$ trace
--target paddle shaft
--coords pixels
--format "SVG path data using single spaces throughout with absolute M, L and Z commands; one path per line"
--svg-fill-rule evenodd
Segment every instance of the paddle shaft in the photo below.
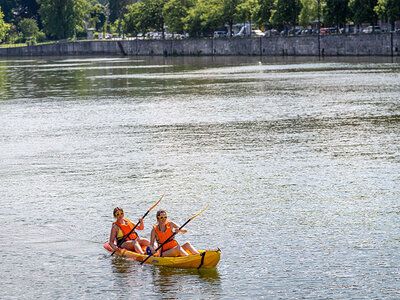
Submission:
M 140 223 L 140 220 L 132 229 L 128 234 L 124 235 L 122 239 L 117 243 L 117 249 L 112 252 L 111 256 L 113 256 L 113 255 L 117 250 L 126 240 L 129 235 L 133 233 L 133 232 Z M 159 201 L 154 205 L 143 215 L 142 219 L 144 219 L 148 214 L 161 200 L 164 196 L 164 194 L 163 194 Z
M 191 218 L 188 220 L 176 231 L 165 241 L 155 249 L 154 253 L 156 253 L 162 246 L 171 241 L 176 234 L 187 224 L 193 219 Z M 150 258 L 154 254 L 150 254 L 146 259 L 139 263 L 142 264 Z

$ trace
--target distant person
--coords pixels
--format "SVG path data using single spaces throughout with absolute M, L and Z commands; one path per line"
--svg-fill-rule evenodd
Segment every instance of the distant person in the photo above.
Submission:
M 109 244 L 113 250 L 117 250 L 117 246 L 124 237 L 133 229 L 135 225 L 129 220 L 124 217 L 124 212 L 122 208 L 116 207 L 113 212 L 113 214 L 116 219 L 112 226 L 110 234 Z M 149 245 L 149 241 L 146 239 L 141 239 L 134 230 L 125 240 L 119 247 L 142 254 L 144 254 L 142 247 L 145 247 Z M 135 228 L 138 230 L 143 230 L 144 228 L 143 220 L 141 217 L 139 220 L 140 224 Z
M 174 228 L 176 233 L 180 232 L 185 233 L 188 231 L 184 229 L 179 230 L 179 227 L 174 223 L 167 220 L 167 214 L 165 210 L 159 210 L 156 215 L 157 219 L 157 224 L 153 226 L 151 233 L 151 237 L 150 246 L 151 253 L 154 253 L 157 247 L 155 246 L 156 240 L 159 246 L 166 241 L 174 232 L 173 230 Z M 172 240 L 163 245 L 161 249 L 160 256 L 168 257 L 183 256 L 187 256 L 191 254 L 200 254 L 189 242 L 185 242 L 181 247 L 174 238 Z

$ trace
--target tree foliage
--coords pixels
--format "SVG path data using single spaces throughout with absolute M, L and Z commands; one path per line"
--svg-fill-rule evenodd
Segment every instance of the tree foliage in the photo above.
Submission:
M 10 25 L 5 22 L 4 19 L 4 15 L 0 6 L 0 40 L 3 40 L 5 38 L 6 34 L 10 28 Z
M 398 0 L 378 0 L 377 6 L 375 7 L 375 11 L 379 17 L 380 16 L 382 19 L 386 19 L 393 25 L 396 20 L 400 20 L 400 1 Z
M 237 7 L 240 2 L 240 0 L 223 0 L 222 3 L 222 15 L 223 19 L 228 25 L 230 29 L 231 35 L 233 31 L 233 29 L 234 19 L 237 11 Z
M 102 29 L 105 24 L 106 20 L 106 7 L 95 1 L 92 1 L 92 4 L 90 8 L 89 15 L 89 22 L 90 26 L 94 28 L 98 31 Z
M 207 35 L 211 33 L 214 29 L 220 26 L 224 25 L 223 10 L 222 11 L 223 4 L 222 0 L 198 0 L 195 6 L 189 9 L 188 15 L 185 19 L 185 28 L 191 36 Z
M 238 4 L 235 15 L 238 22 L 244 22 L 249 21 L 251 22 L 255 20 L 256 15 L 260 9 L 260 5 L 258 1 L 259 0 L 246 0 Z
M 27 18 L 23 19 L 18 23 L 18 25 L 19 29 L 23 36 L 25 40 L 36 40 L 36 36 L 38 35 L 39 31 L 39 29 L 36 20 Z
M 253 17 L 256 24 L 260 26 L 263 25 L 269 25 L 269 21 L 271 16 L 271 12 L 273 8 L 274 2 L 274 0 L 258 0 L 258 10 L 254 13 Z
M 304 27 L 308 26 L 317 20 L 320 14 L 322 4 L 317 0 L 301 0 L 302 8 L 299 15 L 299 24 Z
M 357 24 L 368 23 L 376 24 L 377 15 L 374 9 L 377 4 L 377 0 L 350 0 L 349 5 L 351 19 Z
M 164 32 L 164 19 L 163 14 L 164 0 L 143 0 L 143 1 L 135 3 L 129 6 L 128 7 L 128 12 L 125 16 L 124 25 L 126 32 L 130 33 L 155 31 Z
M 349 12 L 349 0 L 326 0 L 326 5 L 324 11 L 324 19 L 327 24 L 330 25 L 336 24 L 338 26 L 345 23 Z
M 108 0 L 108 5 L 110 14 L 109 17 L 110 22 L 113 23 L 117 20 L 122 18 L 128 11 L 128 6 L 136 2 L 137 1 L 131 0 Z
M 137 34 L 140 30 L 141 26 L 140 22 L 141 14 L 141 9 L 143 5 L 141 1 L 131 5 L 127 7 L 127 11 L 128 11 L 124 16 L 124 30 L 126 33 Z
M 48 36 L 59 39 L 64 39 L 73 37 L 76 31 L 82 31 L 85 21 L 85 17 L 89 10 L 89 3 L 85 0 L 37 0 L 41 4 L 39 11 L 45 31 Z
M 298 20 L 298 17 L 302 8 L 302 4 L 301 4 L 300 0 L 275 0 L 274 5 L 275 8 L 272 11 L 270 20 L 273 25 L 278 28 L 286 27 L 290 25 L 295 26 Z
M 189 9 L 194 6 L 193 0 L 170 0 L 165 3 L 163 8 L 162 13 L 164 17 L 166 26 L 167 26 L 169 31 L 172 32 L 183 33 L 184 31 L 185 22 L 184 21 L 188 14 Z

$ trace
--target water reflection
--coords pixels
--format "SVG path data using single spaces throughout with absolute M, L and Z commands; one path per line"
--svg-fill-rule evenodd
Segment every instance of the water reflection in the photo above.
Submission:
M 216 296 L 221 294 L 221 279 L 217 269 L 179 269 L 164 267 L 154 267 L 151 269 L 152 277 L 152 284 L 154 292 L 158 295 L 168 295 L 166 299 L 181 299 L 183 293 L 187 296 L 192 296 L 194 297 L 200 295 L 201 293 L 205 293 L 210 296 Z
M 143 292 L 149 295 L 150 292 L 153 295 L 164 295 L 163 299 L 181 299 L 183 294 L 194 297 L 202 293 L 215 296 L 222 294 L 221 279 L 220 275 L 217 269 L 182 269 L 147 265 L 142 267 L 137 261 L 115 257 L 110 260 L 112 269 L 114 285 L 122 290 L 129 289 L 143 285 L 151 287 L 151 291 Z M 148 284 L 145 280 L 149 280 Z
M 134 261 L 128 259 L 124 259 L 119 257 L 115 257 L 111 260 L 111 264 L 113 273 L 124 274 L 132 273 L 134 269 L 135 266 L 137 266 L 137 263 Z

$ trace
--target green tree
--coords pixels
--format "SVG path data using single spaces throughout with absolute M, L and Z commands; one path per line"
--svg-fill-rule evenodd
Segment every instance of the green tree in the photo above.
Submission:
M 163 12 L 164 2 L 163 0 L 144 0 L 143 2 L 144 6 L 142 8 L 142 25 L 145 31 L 154 31 L 161 32 L 164 36 L 164 18 L 162 12 Z
M 222 7 L 223 21 L 225 21 L 228 25 L 230 29 L 230 33 L 232 36 L 233 30 L 233 25 L 235 21 L 235 16 L 237 12 L 237 7 L 241 0 L 222 0 Z
M 235 17 L 236 15 L 236 19 L 239 23 L 241 21 L 245 23 L 248 21 L 251 23 L 255 19 L 256 13 L 260 10 L 260 6 L 258 0 L 247 0 L 237 5 L 239 6 L 237 6 Z
M 319 15 L 318 14 L 318 10 L 320 9 L 321 3 L 317 0 L 301 0 L 302 8 L 299 15 L 299 24 L 304 27 L 306 27 L 311 24 L 316 20 L 318 20 Z
M 302 8 L 302 4 L 301 4 L 300 0 L 275 0 L 274 5 L 275 9 L 272 10 L 270 21 L 275 27 L 280 28 L 286 27 L 290 25 L 294 27 L 297 23 L 300 12 Z
M 109 16 L 109 20 L 112 24 L 113 23 L 117 20 L 122 18 L 128 11 L 128 6 L 135 3 L 137 1 L 133 0 L 108 0 L 108 5 L 110 14 Z
M 36 41 L 36 38 L 39 32 L 39 29 L 36 20 L 32 19 L 30 19 L 24 18 L 26 19 L 22 19 L 18 24 L 19 29 L 23 36 L 26 41 L 31 40 Z
M 141 11 L 143 6 L 143 2 L 138 2 L 136 3 L 131 5 L 127 7 L 127 12 L 124 17 L 125 22 L 124 23 L 124 31 L 127 33 L 136 34 L 140 31 L 144 31 L 142 30 L 141 29 Z
M 258 7 L 259 9 L 255 12 L 253 17 L 256 24 L 260 26 L 264 25 L 268 27 L 270 22 L 269 21 L 271 16 L 271 12 L 273 8 L 274 2 L 274 0 L 258 0 Z
M 87 0 L 38 0 L 41 6 L 39 11 L 45 31 L 48 36 L 59 39 L 64 39 L 73 37 L 76 31 L 82 31 L 85 23 L 85 17 L 89 10 L 89 6 Z
M 199 37 L 201 34 L 203 30 L 201 15 L 202 13 L 199 7 L 198 1 L 195 6 L 191 8 L 188 10 L 188 14 L 185 18 L 184 21 L 185 25 L 185 29 L 189 34 L 191 36 L 195 37 Z
M 368 23 L 375 24 L 377 20 L 377 15 L 374 9 L 377 4 L 377 0 L 350 0 L 349 5 L 350 17 L 354 22 L 356 24 Z
M 92 0 L 92 1 L 89 13 L 89 20 L 90 26 L 94 28 L 98 31 L 102 29 L 105 24 L 106 20 L 106 10 L 105 6 L 101 5 L 101 4 L 94 0 Z
M 193 0 L 170 0 L 165 3 L 163 8 L 162 13 L 164 17 L 166 26 L 170 32 L 174 32 L 183 33 L 185 24 L 184 21 L 188 14 L 189 9 L 194 6 Z
M 0 40 L 4 40 L 5 37 L 7 33 L 10 28 L 10 25 L 6 23 L 5 23 L 4 19 L 4 15 L 0 6 Z
M 324 9 L 324 20 L 327 25 L 331 25 L 336 24 L 338 28 L 339 26 L 345 24 L 348 15 L 349 9 L 349 0 L 326 0 L 326 5 Z
M 394 29 L 394 24 L 396 20 L 400 20 L 400 1 L 398 0 L 378 0 L 377 6 L 374 9 L 378 16 L 389 21 L 392 26 L 392 29 Z
M 124 15 L 125 19 L 124 25 L 128 33 L 132 33 L 141 31 L 143 33 L 151 31 L 158 31 L 164 33 L 164 23 L 163 10 L 164 4 L 163 0 L 144 0 L 128 6 L 128 13 Z
M 198 0 L 195 6 L 189 9 L 188 15 L 185 19 L 185 28 L 191 36 L 210 35 L 217 27 L 222 26 L 224 22 L 222 6 L 222 0 Z

